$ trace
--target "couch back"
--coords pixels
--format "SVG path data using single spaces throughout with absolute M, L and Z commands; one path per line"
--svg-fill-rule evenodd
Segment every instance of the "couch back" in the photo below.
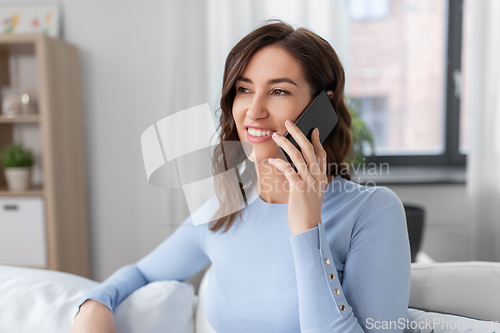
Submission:
M 422 263 L 412 263 L 411 274 L 411 286 L 409 306 L 433 311 L 460 315 L 478 319 L 500 321 L 500 263 L 496 262 L 468 261 L 468 262 Z
M 73 321 L 76 299 L 86 291 L 100 283 L 71 274 L 40 269 L 13 267 L 0 265 L 0 310 L 0 332 L 23 332 L 45 331 L 55 333 L 69 332 Z M 500 263 L 477 262 L 412 263 L 410 301 L 408 306 L 432 311 L 448 313 L 491 321 L 500 321 Z M 186 332 L 192 332 L 193 328 L 192 318 L 195 314 L 196 333 L 215 333 L 206 317 L 204 309 L 204 299 L 209 279 L 209 270 L 207 270 L 201 282 L 198 296 L 194 296 L 194 291 L 191 285 L 175 281 L 157 281 L 137 290 L 120 304 L 115 311 L 117 327 L 120 322 L 128 329 L 122 332 L 154 333 L 160 331 L 167 332 L 167 329 L 159 330 L 154 327 L 155 323 L 165 323 L 165 313 L 171 314 L 170 319 L 183 318 L 189 322 L 184 325 Z M 127 318 L 131 318 L 141 329 L 135 330 Z M 137 311 L 143 311 L 138 316 Z M 186 306 L 180 307 L 181 302 Z M 497 328 L 492 331 L 500 332 Z M 147 329 L 148 324 L 152 329 Z

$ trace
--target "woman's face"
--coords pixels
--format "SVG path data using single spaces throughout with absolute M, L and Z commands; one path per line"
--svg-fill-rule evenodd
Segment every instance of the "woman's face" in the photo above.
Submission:
M 254 163 L 261 162 L 271 157 L 276 158 L 282 158 L 276 143 L 271 137 L 274 130 L 282 135 L 286 132 L 285 121 L 289 119 L 294 122 L 313 99 L 310 87 L 304 76 L 301 63 L 286 51 L 279 47 L 271 45 L 258 50 L 250 59 L 242 73 L 235 83 L 236 92 L 232 110 L 240 140 L 252 144 L 253 151 L 249 158 Z M 258 133 L 253 131 L 261 131 L 260 138 Z

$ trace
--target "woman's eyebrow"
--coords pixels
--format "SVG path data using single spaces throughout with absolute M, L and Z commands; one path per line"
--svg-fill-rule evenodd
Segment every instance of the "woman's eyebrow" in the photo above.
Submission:
M 278 83 L 286 82 L 294 85 L 297 86 L 297 84 L 292 80 L 288 78 L 284 77 L 282 78 L 278 78 L 269 80 L 267 84 Z M 236 81 L 242 81 L 250 83 L 254 83 L 249 79 L 245 77 L 241 76 L 237 78 Z

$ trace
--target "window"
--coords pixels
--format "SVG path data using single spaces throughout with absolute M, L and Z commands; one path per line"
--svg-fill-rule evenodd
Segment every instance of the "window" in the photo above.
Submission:
M 461 79 L 462 88 L 460 91 L 462 101 L 460 104 L 460 111 L 459 118 L 460 116 L 459 139 L 459 150 L 460 154 L 468 155 L 469 149 L 469 133 L 468 129 L 469 115 L 469 111 L 467 107 L 468 97 L 468 87 L 466 86 L 468 82 L 467 78 L 468 74 L 467 61 L 467 52 L 464 51 L 469 47 L 470 39 L 469 34 L 471 30 L 470 28 L 471 14 L 468 6 L 472 2 L 469 0 L 464 0 L 463 7 L 463 32 L 462 55 L 463 53 L 462 62 L 462 75 L 456 78 Z
M 461 87 L 462 0 L 424 0 L 372 1 L 350 0 L 351 19 L 350 24 L 350 57 L 347 69 L 348 81 L 346 86 L 347 96 L 360 101 L 358 112 L 373 132 L 377 157 L 367 157 L 366 162 L 385 163 L 392 165 L 402 165 L 465 166 L 465 156 L 459 147 L 466 147 L 464 132 L 466 117 L 460 117 L 460 94 L 455 87 Z M 376 16 L 377 20 L 367 20 Z M 376 13 L 386 12 L 383 16 Z
M 350 15 L 352 20 L 375 20 L 382 19 L 386 18 L 389 14 L 390 10 L 390 0 L 351 0 L 349 5 L 350 9 Z
M 361 98 L 357 98 L 353 100 L 352 104 L 355 105 L 362 119 L 372 131 L 375 144 L 376 142 L 375 149 L 380 154 L 380 150 L 387 146 L 387 125 L 388 121 L 387 116 L 387 101 L 386 97 L 363 97 Z M 366 149 L 370 149 L 367 145 Z

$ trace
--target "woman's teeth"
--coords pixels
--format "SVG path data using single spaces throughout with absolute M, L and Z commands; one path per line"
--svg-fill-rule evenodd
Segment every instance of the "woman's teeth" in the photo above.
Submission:
M 262 131 L 251 128 L 248 128 L 248 131 L 251 136 L 257 137 L 261 137 L 271 135 L 273 131 Z

